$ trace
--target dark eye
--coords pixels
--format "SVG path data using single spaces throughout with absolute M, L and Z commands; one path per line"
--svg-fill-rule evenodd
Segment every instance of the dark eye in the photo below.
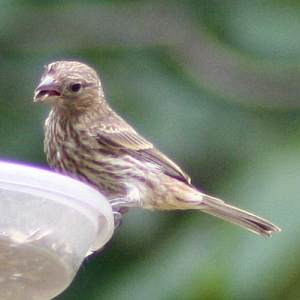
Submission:
M 71 85 L 70 88 L 72 92 L 77 92 L 82 88 L 82 84 L 80 83 L 75 83 Z

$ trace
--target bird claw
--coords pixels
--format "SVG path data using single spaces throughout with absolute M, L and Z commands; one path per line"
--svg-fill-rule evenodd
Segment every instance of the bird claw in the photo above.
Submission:
M 113 211 L 114 219 L 114 223 L 115 229 L 116 229 L 121 226 L 122 222 L 122 214 L 127 212 L 128 208 L 120 205 L 126 203 L 123 201 L 119 201 L 122 199 L 113 199 L 115 200 L 111 200 L 110 203 Z
M 118 211 L 113 211 L 114 221 L 114 225 L 115 229 L 116 229 L 121 226 L 122 222 L 122 214 Z

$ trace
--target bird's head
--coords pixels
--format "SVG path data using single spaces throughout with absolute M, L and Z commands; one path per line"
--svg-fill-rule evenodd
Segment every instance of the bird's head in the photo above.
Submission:
M 46 70 L 42 76 L 41 81 L 37 88 L 35 89 L 34 102 L 44 102 L 52 104 L 53 106 L 75 112 L 89 109 L 91 107 L 95 106 L 95 102 L 105 102 L 100 80 L 96 72 L 90 67 L 80 62 L 72 61 L 57 61 L 46 66 Z

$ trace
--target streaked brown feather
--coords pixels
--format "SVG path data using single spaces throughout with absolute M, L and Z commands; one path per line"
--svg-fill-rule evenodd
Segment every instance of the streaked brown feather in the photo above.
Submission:
M 156 164 L 161 171 L 170 176 L 177 179 L 190 184 L 191 180 L 189 176 L 184 172 L 183 172 L 179 166 L 156 148 L 148 141 L 140 135 L 120 117 L 116 115 L 114 124 L 110 123 L 100 124 L 102 125 L 93 129 L 92 134 L 98 142 L 113 148 L 126 150 L 128 154 L 141 160 L 144 160 Z

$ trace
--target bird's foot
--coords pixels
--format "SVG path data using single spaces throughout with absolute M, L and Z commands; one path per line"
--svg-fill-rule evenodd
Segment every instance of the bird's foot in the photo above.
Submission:
M 113 211 L 114 223 L 114 228 L 116 229 L 121 226 L 122 222 L 122 215 L 121 213 L 117 211 Z
M 117 198 L 109 201 L 110 204 L 112 208 L 114 217 L 114 221 L 115 229 L 116 229 L 121 226 L 122 222 L 122 214 L 127 212 L 128 211 L 128 207 L 121 206 L 125 204 L 126 204 L 126 199 L 121 198 Z

